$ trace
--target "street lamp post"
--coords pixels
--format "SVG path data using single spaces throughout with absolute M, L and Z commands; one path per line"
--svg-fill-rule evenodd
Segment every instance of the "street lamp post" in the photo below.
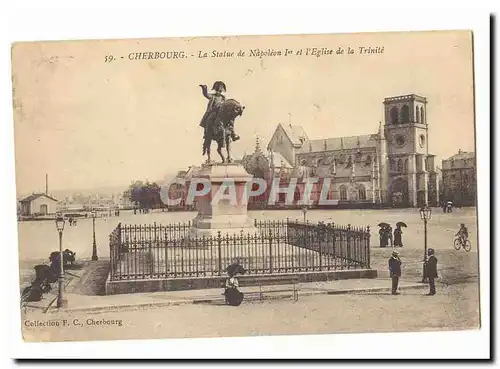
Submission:
M 62 308 L 67 306 L 67 301 L 64 297 L 64 261 L 62 245 L 62 236 L 64 228 L 65 222 L 63 217 L 60 216 L 56 218 L 56 227 L 59 234 L 59 252 L 60 272 L 58 284 L 57 308 Z
M 431 220 L 431 208 L 429 208 L 426 203 L 426 205 L 421 208 L 420 210 L 420 214 L 421 218 L 424 222 L 424 253 L 423 268 L 422 283 L 426 283 L 427 281 L 426 273 L 427 259 L 427 223 L 430 218 Z
M 92 257 L 92 261 L 97 261 L 98 259 L 97 253 L 97 249 L 95 233 L 95 225 L 96 211 L 94 210 L 92 210 L 91 215 L 92 213 L 93 229 L 93 248 Z
M 308 212 L 307 206 L 304 206 L 302 209 L 304 219 L 304 223 L 308 222 L 307 221 L 307 210 Z

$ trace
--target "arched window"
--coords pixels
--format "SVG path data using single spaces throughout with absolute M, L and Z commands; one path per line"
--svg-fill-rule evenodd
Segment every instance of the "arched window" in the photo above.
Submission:
M 391 171 L 395 171 L 396 169 L 396 164 L 394 159 L 389 159 L 389 166 Z
M 402 123 L 406 123 L 410 121 L 410 118 L 409 109 L 408 105 L 404 105 L 401 110 L 401 121 Z
M 371 155 L 369 155 L 366 157 L 365 164 L 366 166 L 370 166 L 372 163 L 372 159 Z
M 421 123 L 420 116 L 420 109 L 417 105 L 416 110 L 416 121 L 417 123 Z
M 399 159 L 397 165 L 397 171 L 399 172 L 403 172 L 403 160 L 401 159 Z
M 408 159 L 405 159 L 404 164 L 404 172 L 407 173 L 408 171 Z
M 426 122 L 425 123 L 424 108 L 422 107 L 420 107 L 420 113 L 421 123 L 425 124 Z
M 365 185 L 359 185 L 358 190 L 358 199 L 361 200 L 366 200 L 366 190 L 364 186 Z
M 424 160 L 425 171 L 428 171 L 428 160 L 426 157 Z
M 341 187 L 340 185 L 340 191 L 339 189 L 340 195 L 340 200 L 347 200 L 347 190 L 346 186 L 342 185 Z
M 395 106 L 390 109 L 390 120 L 391 124 L 397 124 L 399 120 L 398 118 L 399 113 L 398 110 L 399 109 Z

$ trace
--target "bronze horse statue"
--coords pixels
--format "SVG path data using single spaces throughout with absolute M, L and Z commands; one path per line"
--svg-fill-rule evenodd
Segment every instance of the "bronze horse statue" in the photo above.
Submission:
M 231 142 L 235 140 L 234 129 L 234 122 L 237 117 L 242 115 L 243 111 L 246 108 L 237 101 L 233 99 L 228 99 L 219 108 L 216 119 L 207 128 L 203 145 L 203 155 L 207 154 L 207 162 L 211 162 L 211 142 L 216 141 L 218 146 L 217 151 L 220 156 L 223 163 L 232 162 L 230 147 Z M 227 157 L 223 157 L 222 148 L 225 148 L 227 153 Z

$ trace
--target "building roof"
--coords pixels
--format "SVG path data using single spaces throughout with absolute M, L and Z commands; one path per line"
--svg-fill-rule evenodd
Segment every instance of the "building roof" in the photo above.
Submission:
M 445 161 L 464 160 L 470 159 L 474 159 L 475 157 L 475 152 L 465 152 L 460 150 L 458 153 L 444 160 Z
M 57 202 L 58 200 L 44 193 L 40 193 L 36 194 L 33 194 L 26 197 L 25 198 L 20 200 L 20 202 L 30 202 L 38 198 L 43 196 L 48 198 L 52 200 Z
M 282 127 L 286 134 L 289 138 L 291 141 L 293 145 L 300 146 L 306 141 L 308 140 L 308 138 L 302 126 L 294 125 L 287 125 L 281 124 Z
M 273 151 L 271 156 L 271 152 L 265 157 L 269 159 L 270 162 L 271 157 L 272 155 L 272 163 L 274 167 L 276 167 L 280 168 L 280 167 L 292 169 L 293 167 L 288 161 L 286 158 L 284 158 L 282 154 Z
M 304 144 L 297 154 L 302 154 L 312 152 L 319 152 L 341 150 L 349 150 L 361 148 L 376 147 L 377 145 L 377 134 L 372 134 L 370 135 L 366 135 L 321 139 L 310 140 L 304 143 Z

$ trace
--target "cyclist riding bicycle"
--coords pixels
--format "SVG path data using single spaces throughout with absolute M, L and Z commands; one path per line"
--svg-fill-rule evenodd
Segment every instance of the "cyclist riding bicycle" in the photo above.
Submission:
M 458 236 L 462 244 L 466 243 L 465 242 L 468 238 L 468 230 L 464 223 L 460 224 L 460 228 L 456 236 Z

